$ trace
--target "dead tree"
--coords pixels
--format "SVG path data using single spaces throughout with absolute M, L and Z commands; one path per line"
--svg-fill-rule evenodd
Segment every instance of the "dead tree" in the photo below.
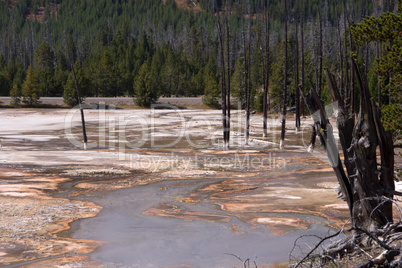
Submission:
M 304 47 L 304 4 L 304 0 L 301 0 L 301 6 L 300 13 L 301 11 L 300 17 L 301 19 L 300 20 L 301 44 L 301 86 L 300 90 L 302 96 L 304 91 L 305 85 L 305 66 Z M 300 102 L 301 114 L 302 115 L 304 116 L 304 102 Z
M 319 1 L 318 11 L 319 25 L 319 56 L 318 54 L 319 60 L 317 86 L 318 90 L 318 94 L 321 99 L 322 82 L 323 62 L 323 40 L 322 25 L 321 6 L 321 1 Z
M 266 64 L 265 62 L 264 84 L 263 105 L 263 137 L 267 137 L 268 136 L 267 131 L 267 122 L 268 102 L 269 79 L 270 66 L 269 55 L 269 47 L 270 49 L 269 41 L 270 43 L 269 35 L 270 31 L 269 30 L 270 25 L 269 22 L 269 1 L 268 1 L 266 13 L 265 18 L 265 37 L 266 41 L 265 52 L 265 56 Z
M 287 63 L 288 59 L 287 46 L 288 41 L 287 32 L 287 1 L 285 0 L 284 3 L 284 8 L 285 16 L 284 14 L 285 24 L 285 47 L 284 72 L 284 80 L 283 85 L 284 89 L 283 96 L 283 105 L 282 122 L 281 133 L 280 148 L 284 148 L 285 132 L 286 121 L 287 105 L 287 80 L 288 76 L 287 71 Z
M 81 117 L 82 129 L 84 144 L 84 148 L 86 151 L 87 146 L 87 142 L 86 127 L 84 114 L 82 104 L 81 93 L 79 84 L 77 79 L 75 70 L 73 64 L 75 60 L 74 45 L 72 41 L 72 39 L 70 39 L 70 43 L 69 41 L 67 45 L 68 52 L 67 54 L 73 74 L 75 82 L 75 86 L 76 88 L 78 101 L 80 112 Z
M 345 57 L 350 59 L 350 82 L 349 86 L 346 82 L 346 87 L 350 88 L 349 89 L 348 94 L 349 92 L 349 102 L 347 98 L 347 104 L 349 104 L 353 113 L 355 113 L 355 105 L 356 107 L 355 98 L 356 94 L 355 93 L 355 70 L 353 67 L 353 62 L 352 64 L 353 59 L 351 55 L 347 56 L 347 47 L 346 43 L 347 37 L 347 31 L 349 34 L 349 44 L 350 54 L 353 50 L 353 40 L 351 31 L 350 26 L 351 28 L 351 22 L 349 18 L 349 14 L 344 0 L 342 0 L 343 7 L 344 11 L 345 33 Z M 349 29 L 346 28 L 346 22 L 348 23 Z M 347 73 L 346 76 L 347 78 Z
M 229 131 L 228 127 L 227 118 L 227 107 L 226 103 L 227 99 L 226 82 L 225 61 L 224 46 L 224 35 L 220 19 L 219 13 L 218 12 L 217 19 L 217 26 L 219 42 L 220 54 L 221 80 L 221 98 L 222 104 L 221 102 L 222 110 L 222 122 L 223 132 L 224 144 L 224 148 L 228 148 L 228 136 L 227 132 Z
M 226 91 L 227 89 L 226 95 L 227 99 L 226 103 L 227 108 L 227 112 L 226 133 L 226 137 L 227 145 L 229 145 L 230 139 L 230 134 L 231 114 L 231 102 L 230 98 L 231 94 L 230 82 L 231 72 L 230 48 L 230 34 L 229 19 L 231 11 L 230 8 L 230 1 L 227 1 L 227 10 L 225 22 L 226 24 L 226 39 L 227 59 L 227 84 Z
M 343 92 L 344 85 L 343 87 L 344 82 L 344 78 L 343 61 L 343 57 L 342 38 L 340 30 L 340 23 L 338 15 L 337 8 L 338 5 L 337 0 L 335 0 L 335 13 L 337 29 L 338 47 L 339 66 L 340 70 L 340 77 L 339 81 L 340 89 L 341 89 L 340 94 L 343 99 L 344 95 L 344 90 Z
M 78 81 L 76 77 L 74 66 L 71 63 L 71 66 L 75 82 L 76 89 L 77 91 L 77 95 L 79 106 L 81 117 L 82 128 L 84 144 L 84 148 L 86 151 L 87 145 L 87 139 L 86 130 L 85 119 L 82 104 L 80 94 L 80 89 Z
M 299 62 L 298 35 L 298 18 L 296 13 L 295 23 L 295 27 L 296 47 L 296 51 L 295 64 L 296 68 L 295 73 L 295 104 L 296 108 L 295 115 L 295 123 L 296 131 L 300 131 L 300 98 L 299 79 Z
M 251 60 L 250 61 L 251 55 L 251 43 L 250 45 L 251 39 L 251 9 L 250 0 L 248 0 L 247 5 L 248 13 L 249 17 L 248 19 L 247 36 L 248 40 L 246 42 L 246 36 L 244 33 L 243 44 L 244 53 L 245 61 L 245 67 L 244 65 L 245 70 L 244 75 L 245 73 L 246 103 L 246 127 L 245 140 L 245 144 L 248 145 L 249 137 L 250 122 L 251 90 L 250 72 Z
M 353 226 L 356 230 L 361 229 L 369 232 L 374 231 L 392 222 L 393 220 L 392 205 L 391 201 L 395 192 L 393 177 L 394 161 L 393 143 L 390 132 L 385 131 L 379 117 L 378 109 L 374 102 L 370 100 L 370 94 L 367 84 L 363 80 L 356 63 L 352 59 L 352 65 L 361 91 L 360 100 L 360 111 L 355 121 L 355 116 L 349 113 L 345 106 L 333 76 L 326 69 L 326 75 L 330 92 L 334 102 L 338 104 L 338 111 L 337 124 L 339 131 L 340 142 L 342 147 L 346 169 L 345 174 L 334 138 L 331 125 L 316 92 L 313 89 L 307 103 L 312 111 L 316 131 L 325 149 L 330 162 L 336 174 L 342 194 L 348 205 Z M 381 162 L 377 164 L 377 145 L 379 149 Z M 356 231 L 356 235 L 360 232 Z

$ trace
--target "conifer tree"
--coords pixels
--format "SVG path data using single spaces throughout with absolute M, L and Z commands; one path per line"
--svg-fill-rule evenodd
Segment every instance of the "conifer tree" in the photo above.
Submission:
M 149 108 L 152 104 L 156 102 L 159 97 L 159 92 L 152 87 L 150 68 L 147 62 L 144 62 L 140 69 L 138 74 L 134 82 L 134 96 L 135 94 L 134 100 L 137 105 L 141 107 Z
M 30 106 L 38 104 L 38 100 L 40 99 L 41 95 L 41 93 L 39 89 L 39 82 L 37 77 L 35 73 L 35 69 L 31 66 L 30 65 L 27 71 L 27 75 L 25 81 L 23 82 L 21 91 L 24 103 Z

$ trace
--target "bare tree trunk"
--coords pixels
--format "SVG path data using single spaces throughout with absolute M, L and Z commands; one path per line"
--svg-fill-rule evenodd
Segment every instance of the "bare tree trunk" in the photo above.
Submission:
M 353 58 L 349 56 L 351 69 L 350 67 L 350 83 L 349 87 L 350 93 L 350 101 L 352 113 L 355 113 L 355 105 L 356 107 L 355 100 L 355 85 L 354 81 L 355 71 L 353 67 Z M 344 9 L 345 19 L 347 20 L 349 33 L 349 41 L 350 52 L 354 51 L 353 50 L 353 41 L 351 32 L 350 27 L 351 27 L 351 23 L 349 17 L 349 16 L 346 5 L 344 0 L 342 0 L 343 5 Z M 346 32 L 347 34 L 346 27 L 346 20 L 345 23 L 345 41 L 346 39 Z
M 225 70 L 224 49 L 223 33 L 219 13 L 217 16 L 217 24 L 220 48 L 220 55 L 221 77 L 221 89 L 222 111 L 222 124 L 223 130 L 224 146 L 225 150 L 228 146 L 227 135 L 227 115 L 226 110 L 227 112 L 226 105 L 226 87 Z
M 309 143 L 308 152 L 313 152 L 315 147 L 317 132 L 316 133 L 316 128 L 313 124 L 312 126 L 312 131 Z
M 340 110 L 339 115 L 337 120 L 341 143 L 345 158 L 344 162 L 348 173 L 347 177 L 341 174 L 343 169 L 342 164 L 337 162 L 338 170 L 337 176 L 340 183 L 342 192 L 348 203 L 351 215 L 353 226 L 361 228 L 368 231 L 373 231 L 393 221 L 391 200 L 395 192 L 393 179 L 394 159 L 392 139 L 390 133 L 385 131 L 379 117 L 378 109 L 375 105 L 374 101 L 370 101 L 370 96 L 368 86 L 364 83 L 356 63 L 352 61 L 353 66 L 361 90 L 360 103 L 360 111 L 356 123 L 353 123 L 354 115 L 350 116 L 344 106 L 334 79 L 327 71 L 326 73 L 329 88 L 334 101 L 338 101 Z M 316 125 L 322 128 L 318 132 L 321 138 L 331 131 L 323 125 L 322 114 L 326 112 L 320 107 L 321 114 L 320 118 L 316 118 L 315 122 L 320 121 L 321 125 Z M 381 164 L 377 165 L 377 144 L 380 149 Z M 328 158 L 330 156 L 326 147 Z M 333 148 L 335 153 L 336 147 Z
M 365 56 L 365 70 L 364 75 L 365 73 L 365 78 L 369 77 L 368 76 L 369 57 L 369 44 L 368 41 L 366 45 Z M 370 0 L 366 0 L 366 6 L 367 18 L 369 15 L 369 6 L 368 1 Z
M 344 94 L 345 98 L 344 98 L 346 109 L 349 110 L 350 106 L 350 93 L 349 74 L 349 65 L 347 53 L 348 53 L 348 49 L 347 30 L 347 22 L 346 7 L 343 0 L 342 1 L 344 13 L 344 49 L 345 69 L 345 90 Z
M 301 89 L 300 89 L 302 94 L 304 94 L 305 82 L 305 66 L 304 47 L 304 4 L 304 0 L 301 0 L 302 5 L 301 14 L 301 25 L 300 29 L 301 33 Z M 304 102 L 301 102 L 301 113 L 303 116 L 305 115 L 304 110 Z
M 280 148 L 284 148 L 285 132 L 286 121 L 287 105 L 287 59 L 288 61 L 287 46 L 288 41 L 287 32 L 287 1 L 285 0 L 284 2 L 284 6 L 285 16 L 284 14 L 285 20 L 285 48 L 284 77 L 284 82 L 283 105 L 282 122 L 281 137 L 280 144 Z
M 230 38 L 229 19 L 231 10 L 230 9 L 230 1 L 227 1 L 227 7 L 226 28 L 226 34 L 227 38 L 226 42 L 227 48 L 227 96 L 227 124 L 226 129 L 227 127 L 226 135 L 227 145 L 229 146 L 230 139 L 231 109 L 231 103 L 230 99 L 231 93 L 230 83 L 231 71 L 230 50 Z
M 75 85 L 76 87 L 78 100 L 80 111 L 81 116 L 82 128 L 84 144 L 84 148 L 86 151 L 87 147 L 87 137 L 86 132 L 85 119 L 82 105 L 81 101 L 80 92 L 80 88 L 77 80 L 76 75 L 73 64 L 71 62 L 71 66 L 75 81 Z
M 378 90 L 378 102 L 379 112 L 381 115 L 382 100 L 382 96 L 381 83 L 379 79 L 378 80 L 377 84 Z M 379 41 L 377 43 L 377 58 L 380 58 L 381 54 L 380 56 L 380 47 L 381 45 Z
M 263 137 L 267 137 L 268 136 L 267 131 L 267 121 L 268 101 L 269 80 L 270 63 L 269 58 L 269 47 L 270 49 L 269 42 L 269 12 L 269 1 L 268 1 L 266 14 L 265 21 L 266 28 L 265 29 L 265 36 L 266 40 L 265 55 L 266 62 L 265 73 L 264 86 L 263 107 Z
M 296 46 L 296 52 L 295 63 L 296 67 L 295 76 L 295 102 L 296 106 L 295 119 L 295 123 L 296 131 L 300 131 L 300 100 L 299 81 L 299 57 L 298 38 L 298 18 L 296 18 L 295 21 L 295 26 Z
M 339 19 L 337 9 L 337 0 L 335 0 L 335 14 L 337 27 L 338 43 L 339 48 L 338 52 L 340 63 L 339 61 L 340 67 L 340 80 L 339 78 L 340 84 L 340 95 L 343 100 L 344 98 L 344 91 L 345 93 L 344 86 L 344 78 L 343 59 L 342 38 L 340 30 Z
M 319 62 L 318 79 L 317 83 L 318 91 L 317 91 L 320 98 L 321 98 L 322 84 L 322 80 L 323 62 L 323 42 L 322 25 L 321 6 L 321 1 L 319 1 L 318 13 L 319 17 Z
M 250 45 L 251 39 L 251 21 L 250 23 L 251 15 L 251 11 L 250 0 L 248 0 L 248 10 L 249 18 L 247 30 L 248 42 L 246 42 L 246 37 L 244 37 L 244 43 L 245 65 L 245 74 L 246 96 L 246 127 L 245 144 L 248 145 L 249 138 L 250 120 L 250 100 L 251 96 L 250 79 L 250 73 L 251 43 Z

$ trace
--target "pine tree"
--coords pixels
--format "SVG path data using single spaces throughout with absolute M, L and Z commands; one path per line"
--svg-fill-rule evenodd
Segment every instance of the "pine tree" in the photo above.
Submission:
M 148 108 L 154 103 L 156 102 L 159 97 L 159 92 L 152 87 L 150 68 L 147 62 L 144 63 L 139 70 L 138 74 L 134 81 L 134 93 L 135 95 L 134 100 L 136 104 L 141 107 Z
M 65 104 L 71 107 L 77 106 L 79 103 L 76 85 L 75 79 L 73 71 L 71 71 L 69 75 L 66 83 L 64 87 L 63 98 Z M 80 101 L 83 102 L 88 93 L 91 86 L 90 84 L 90 80 L 89 79 L 85 77 L 83 70 L 79 66 L 78 61 L 74 66 L 74 70 L 76 74 L 77 83 L 78 83 L 80 90 Z
M 39 84 L 38 80 L 36 72 L 35 74 L 35 69 L 31 66 L 30 65 L 27 71 L 27 75 L 25 81 L 23 82 L 21 91 L 24 103 L 30 106 L 39 104 L 38 103 L 39 98 L 40 100 L 41 94 L 41 93 L 39 89 Z
M 11 83 L 9 79 L 6 75 L 5 73 L 0 71 L 0 96 L 5 96 L 9 95 L 10 90 L 11 86 Z

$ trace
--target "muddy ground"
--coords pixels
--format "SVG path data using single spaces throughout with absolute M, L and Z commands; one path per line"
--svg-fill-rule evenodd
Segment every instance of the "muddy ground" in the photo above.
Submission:
M 331 228 L 338 228 L 348 217 L 347 205 L 337 197 L 337 185 L 335 176 L 322 149 L 318 148 L 312 153 L 307 152 L 311 120 L 307 118 L 302 119 L 302 131 L 296 133 L 292 116 L 288 117 L 285 149 L 279 150 L 280 117 L 273 115 L 269 118 L 269 137 L 262 138 L 261 115 L 253 115 L 251 125 L 251 138 L 249 144 L 245 144 L 243 132 L 245 119 L 243 111 L 234 111 L 232 115 L 232 136 L 229 150 L 222 148 L 220 112 L 209 110 L 139 110 L 119 109 L 103 110 L 91 109 L 85 110 L 89 143 L 85 151 L 82 139 L 79 111 L 74 109 L 2 109 L 0 136 L 1 143 L 0 166 L 0 265 L 13 265 L 27 267 L 110 267 L 116 263 L 101 263 L 90 259 L 90 254 L 105 242 L 72 238 L 69 228 L 73 221 L 97 216 L 103 208 L 87 199 L 93 192 L 106 192 L 164 181 L 210 180 L 214 181 L 183 196 L 177 196 L 179 204 L 160 203 L 143 211 L 144 215 L 174 218 L 187 221 L 230 222 L 233 216 L 248 225 L 250 229 L 266 226 L 276 235 L 284 235 L 295 230 L 307 229 L 313 222 L 293 216 L 298 213 L 319 216 L 327 219 Z M 190 206 L 206 198 L 221 208 L 220 212 L 198 211 Z M 229 231 L 242 236 L 247 231 L 232 223 Z M 282 216 L 267 216 L 267 212 Z M 293 213 L 288 218 L 285 213 Z

